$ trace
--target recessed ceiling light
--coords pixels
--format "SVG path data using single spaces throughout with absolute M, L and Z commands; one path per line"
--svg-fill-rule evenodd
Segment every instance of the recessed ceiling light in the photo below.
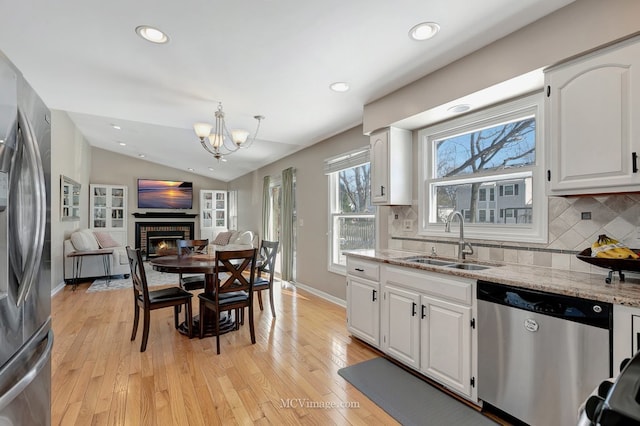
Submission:
M 126 143 L 124 142 L 119 142 L 117 143 L 121 146 L 126 146 Z
M 350 88 L 349 84 L 345 82 L 334 82 L 329 86 L 331 90 L 335 91 L 336 92 L 345 92 L 349 90 Z
M 187 170 L 190 171 L 194 171 L 194 169 L 189 167 Z
M 136 33 L 141 37 L 150 42 L 158 44 L 163 44 L 169 42 L 169 37 L 165 33 L 158 29 L 146 25 L 142 25 L 135 29 Z
M 211 171 L 214 171 L 214 168 L 211 167 L 207 168 Z
M 432 22 L 424 22 L 413 26 L 409 32 L 410 38 L 417 41 L 421 41 L 429 39 L 435 36 L 439 32 L 440 28 L 439 24 Z
M 449 112 L 456 113 L 460 113 L 465 112 L 471 109 L 471 106 L 467 104 L 460 104 L 451 107 L 447 109 Z
M 139 158 L 145 158 L 146 157 L 145 154 L 139 154 L 139 156 L 138 154 Z
M 111 126 L 113 129 L 120 130 L 121 128 L 121 127 L 115 124 L 111 124 Z

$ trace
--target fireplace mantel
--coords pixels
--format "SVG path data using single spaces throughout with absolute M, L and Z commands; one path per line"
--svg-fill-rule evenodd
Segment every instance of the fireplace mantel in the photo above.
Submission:
M 140 213 L 142 212 L 131 213 L 135 218 L 143 218 L 156 219 L 160 218 L 169 219 L 179 219 L 194 218 L 198 216 L 198 214 L 187 213 L 181 212 L 148 212 Z

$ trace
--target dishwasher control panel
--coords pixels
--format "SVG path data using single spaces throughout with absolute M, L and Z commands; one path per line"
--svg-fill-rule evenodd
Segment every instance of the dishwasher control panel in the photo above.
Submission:
M 540 313 L 568 320 L 608 329 L 610 326 L 613 306 L 609 303 L 538 291 L 482 281 L 478 281 L 478 300 L 484 300 L 494 303 L 528 311 Z

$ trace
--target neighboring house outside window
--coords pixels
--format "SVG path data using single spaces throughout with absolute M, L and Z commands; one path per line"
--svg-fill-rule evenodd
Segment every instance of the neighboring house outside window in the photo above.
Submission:
M 365 249 L 375 249 L 375 233 L 376 211 L 371 201 L 369 151 L 368 147 L 325 160 L 325 172 L 328 176 L 329 182 L 329 219 L 329 271 L 346 274 L 346 256 L 342 253 L 346 250 Z
M 541 136 L 543 132 L 542 96 L 537 94 L 454 119 L 419 131 L 420 188 L 419 193 L 420 235 L 431 236 L 451 236 L 444 233 L 444 223 L 451 211 L 460 211 L 465 219 L 465 235 L 471 238 L 498 239 L 509 241 L 547 242 L 547 221 L 545 216 L 547 199 L 544 192 L 544 176 L 542 164 L 544 150 Z

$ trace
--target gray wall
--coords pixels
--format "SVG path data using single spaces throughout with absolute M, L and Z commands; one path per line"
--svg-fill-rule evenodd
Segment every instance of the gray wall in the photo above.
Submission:
M 175 180 L 193 181 L 193 208 L 184 212 L 197 214 L 199 210 L 199 193 L 200 189 L 219 190 L 227 190 L 227 183 L 185 171 L 171 168 L 139 159 L 96 148 L 92 148 L 92 154 L 90 183 L 127 185 L 128 189 L 128 235 L 127 240 L 129 245 L 135 246 L 135 219 L 132 214 L 138 212 L 158 211 L 159 210 L 137 209 L 137 179 L 142 178 Z M 195 220 L 195 234 L 199 237 L 199 216 Z
M 345 277 L 328 271 L 328 242 L 327 238 L 328 224 L 328 178 L 323 174 L 324 159 L 367 145 L 370 139 L 363 135 L 362 128 L 358 126 L 312 146 L 233 181 L 229 185 L 230 190 L 238 190 L 239 228 L 251 228 L 259 231 L 262 239 L 261 219 L 263 178 L 267 175 L 274 177 L 281 175 L 282 170 L 293 166 L 296 170 L 296 197 L 298 220 L 297 239 L 297 282 L 342 300 L 346 299 Z
M 237 189 L 242 192 L 239 202 L 240 215 L 239 226 L 243 227 L 245 223 L 261 231 L 261 210 L 262 178 L 266 175 L 277 175 L 288 166 L 297 168 L 297 192 L 298 216 L 305 224 L 298 229 L 297 260 L 297 280 L 301 283 L 338 298 L 345 299 L 345 277 L 327 271 L 328 190 L 327 179 L 322 173 L 323 159 L 369 143 L 364 134 L 421 113 L 437 106 L 520 75 L 561 61 L 569 57 L 635 33 L 639 30 L 636 17 L 640 15 L 640 0 L 579 0 L 556 12 L 396 91 L 364 106 L 363 128 L 358 127 L 321 142 L 250 174 L 230 182 L 229 189 Z M 385 208 L 379 208 L 380 223 L 378 241 L 381 247 L 388 246 L 388 232 L 393 233 L 393 216 L 398 213 L 402 218 L 416 219 L 416 212 L 411 208 Z M 545 257 L 545 266 L 551 266 L 551 260 Z M 422 245 L 411 248 L 427 249 Z M 569 268 L 569 259 L 563 265 Z
M 639 32 L 640 0 L 579 0 L 513 33 L 378 100 L 364 106 L 363 126 L 366 133 L 373 131 L 467 95 L 521 75 L 562 61 L 570 57 Z

